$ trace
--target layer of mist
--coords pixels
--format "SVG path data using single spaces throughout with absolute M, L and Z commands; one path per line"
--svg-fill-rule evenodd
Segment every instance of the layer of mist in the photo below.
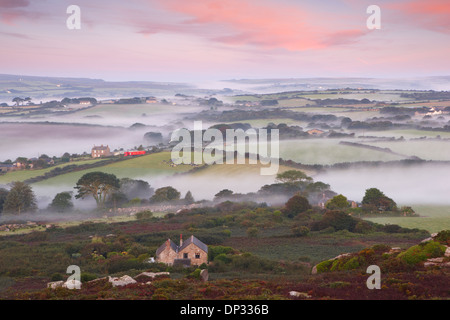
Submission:
M 379 189 L 399 204 L 404 205 L 425 204 L 450 205 L 450 165 L 428 164 L 422 164 L 403 167 L 388 167 L 357 169 L 334 169 L 330 170 L 325 173 L 317 174 L 314 179 L 330 184 L 332 190 L 345 196 L 349 199 L 360 202 L 364 196 L 366 189 L 375 187 Z

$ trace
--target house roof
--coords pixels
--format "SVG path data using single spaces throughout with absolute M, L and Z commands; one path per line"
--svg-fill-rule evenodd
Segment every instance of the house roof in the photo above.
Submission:
M 156 254 L 157 255 L 158 255 L 163 251 L 164 251 L 167 245 L 167 241 L 168 241 L 170 246 L 173 251 L 178 252 L 182 250 L 192 243 L 198 247 L 205 252 L 208 253 L 208 249 L 207 245 L 202 242 L 198 239 L 192 235 L 185 241 L 183 241 L 183 243 L 180 247 L 176 244 L 170 239 L 169 239 L 162 245 L 157 249 Z
M 91 149 L 94 150 L 105 150 L 110 147 L 106 146 L 100 145 L 102 146 L 95 146 Z
M 169 244 L 172 250 L 175 250 L 173 251 L 178 252 L 178 248 L 180 248 L 170 239 L 168 239 L 165 243 L 158 248 L 156 252 L 156 255 L 159 255 L 165 249 L 167 245 L 167 241 L 169 241 Z
M 181 247 L 179 247 L 179 249 L 180 251 L 187 247 L 188 245 L 192 243 L 194 244 L 202 250 L 206 252 L 206 253 L 208 252 L 208 248 L 207 245 L 202 242 L 198 239 L 192 235 L 185 241 L 183 241 L 183 243 Z

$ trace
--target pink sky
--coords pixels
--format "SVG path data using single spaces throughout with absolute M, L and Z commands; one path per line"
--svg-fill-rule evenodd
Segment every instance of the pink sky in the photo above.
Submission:
M 314 77 L 396 77 L 450 75 L 450 2 L 446 0 L 420 0 L 376 1 L 381 10 L 381 30 L 367 30 L 367 7 L 375 2 L 362 0 L 307 1 L 295 0 L 167 0 L 96 1 L 78 0 L 0 0 L 0 27 L 1 47 L 0 73 L 13 74 L 100 78 L 107 80 L 198 81 L 238 78 L 291 78 Z M 81 30 L 70 30 L 66 28 L 67 8 L 71 3 L 81 7 Z

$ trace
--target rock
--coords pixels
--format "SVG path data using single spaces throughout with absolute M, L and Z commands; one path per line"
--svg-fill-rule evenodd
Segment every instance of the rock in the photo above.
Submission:
M 81 289 L 81 282 L 77 280 L 67 280 L 61 287 L 73 290 L 71 289 Z
M 209 274 L 207 269 L 202 269 L 204 270 L 201 270 L 200 274 L 200 278 L 204 281 L 206 282 L 207 280 L 208 282 Z
M 109 275 L 109 281 L 113 286 L 114 287 L 120 286 L 124 286 L 138 282 L 131 277 L 127 275 L 124 275 L 124 276 L 117 278 L 119 277 L 110 277 Z
M 444 256 L 446 257 L 450 257 L 450 247 L 448 246 L 447 245 L 446 250 Z
M 348 253 L 344 253 L 344 254 L 339 255 L 336 257 L 332 259 L 329 260 L 335 260 L 350 256 L 352 254 Z
M 427 262 L 438 263 L 442 263 L 444 259 L 443 257 L 440 257 L 436 258 L 431 258 L 427 260 Z
M 315 265 L 312 269 L 311 274 L 317 274 L 317 265 Z
M 390 255 L 392 254 L 397 253 L 398 253 L 402 251 L 402 249 L 398 247 L 393 247 L 395 248 L 391 248 L 389 252 L 386 253 Z
M 302 298 L 309 299 L 307 298 L 311 298 L 313 297 L 308 294 L 303 292 L 291 291 L 290 290 L 289 294 L 291 297 Z
M 136 278 L 138 278 L 142 276 L 148 277 L 153 279 L 154 278 L 158 276 L 165 275 L 170 275 L 170 273 L 168 272 L 160 272 L 156 273 L 150 272 L 144 272 L 135 277 Z
M 56 282 L 51 282 L 47 283 L 47 288 L 55 289 L 59 287 L 62 287 L 64 283 L 64 281 L 54 281 Z

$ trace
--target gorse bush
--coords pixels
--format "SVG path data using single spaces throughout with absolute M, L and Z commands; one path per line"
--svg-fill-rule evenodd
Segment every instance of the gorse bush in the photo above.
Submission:
M 430 258 L 434 258 L 443 256 L 446 250 L 445 246 L 436 241 L 431 241 L 410 247 L 408 250 L 399 254 L 397 258 L 401 259 L 409 265 L 415 265 L 426 260 Z

